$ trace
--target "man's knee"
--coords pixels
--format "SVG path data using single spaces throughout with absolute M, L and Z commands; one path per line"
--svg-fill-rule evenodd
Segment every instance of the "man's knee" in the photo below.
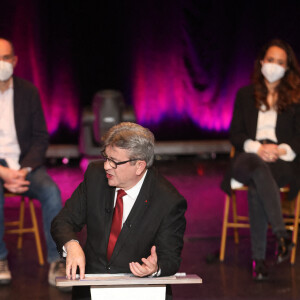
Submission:
M 47 199 L 51 198 L 51 201 L 54 202 L 61 202 L 61 196 L 60 191 L 57 185 L 53 182 L 49 184 L 44 186 L 43 192 Z
M 42 205 L 45 204 L 48 206 L 54 207 L 61 206 L 61 196 L 60 191 L 58 187 L 54 181 L 52 181 L 48 180 L 47 182 L 43 182 L 37 189 L 31 189 L 29 196 L 32 196 L 40 201 Z

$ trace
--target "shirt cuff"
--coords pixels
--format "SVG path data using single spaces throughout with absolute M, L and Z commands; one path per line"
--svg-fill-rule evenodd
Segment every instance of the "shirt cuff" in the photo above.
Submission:
M 295 159 L 296 155 L 296 154 L 288 144 L 283 143 L 278 146 L 278 148 L 284 149 L 286 150 L 286 154 L 285 155 L 281 155 L 279 158 L 285 161 L 293 161 Z
M 147 277 L 153 278 L 151 277 L 159 277 L 161 274 L 161 269 L 158 264 L 158 270 Z
M 67 257 L 67 252 L 65 248 L 65 246 L 62 247 L 63 250 L 62 255 L 63 257 Z
M 30 167 L 26 167 L 23 169 L 26 169 L 28 173 L 29 174 L 32 170 L 32 168 Z
M 244 146 L 243 147 L 245 152 L 248 153 L 257 153 L 259 148 L 260 148 L 261 144 L 260 142 L 249 139 L 248 139 L 244 142 Z

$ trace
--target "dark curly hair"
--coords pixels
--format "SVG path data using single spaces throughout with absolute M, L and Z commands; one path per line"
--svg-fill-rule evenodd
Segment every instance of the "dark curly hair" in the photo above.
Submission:
M 268 91 L 267 87 L 265 83 L 264 77 L 261 72 L 261 60 L 263 60 L 269 48 L 273 46 L 277 46 L 285 51 L 287 55 L 287 69 L 284 76 L 276 88 L 278 94 L 277 107 L 277 111 L 280 112 L 285 111 L 287 107 L 293 103 L 298 103 L 300 99 L 300 70 L 298 62 L 295 54 L 291 46 L 286 42 L 278 39 L 274 39 L 267 43 L 261 50 L 255 62 L 253 75 L 252 78 L 254 85 L 254 94 L 256 101 L 256 106 L 259 110 L 262 104 L 264 104 L 268 110 L 270 108 L 267 102 L 267 97 Z

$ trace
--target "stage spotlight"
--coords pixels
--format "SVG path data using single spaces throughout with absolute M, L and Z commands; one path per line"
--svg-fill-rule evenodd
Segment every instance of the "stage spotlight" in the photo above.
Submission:
M 62 158 L 62 162 L 65 166 L 66 165 L 69 163 L 69 159 L 67 157 L 63 157 L 65 158 Z

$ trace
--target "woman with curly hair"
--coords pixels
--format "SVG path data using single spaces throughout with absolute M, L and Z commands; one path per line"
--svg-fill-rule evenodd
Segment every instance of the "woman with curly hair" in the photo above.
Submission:
M 253 277 L 256 281 L 268 278 L 268 271 L 265 263 L 266 253 L 267 232 L 268 224 L 271 224 L 272 230 L 277 239 L 277 250 L 276 255 L 278 264 L 289 258 L 293 245 L 286 231 L 282 214 L 279 187 L 289 184 L 290 188 L 289 198 L 294 198 L 299 190 L 300 166 L 299 156 L 300 152 L 300 71 L 296 57 L 290 45 L 280 40 L 273 40 L 263 47 L 255 63 L 252 84 L 240 89 L 237 94 L 230 129 L 230 140 L 235 149 L 235 155 L 232 161 L 230 175 L 223 181 L 223 190 L 230 192 L 230 177 L 248 186 L 248 200 L 250 224 L 251 244 L 253 263 Z

